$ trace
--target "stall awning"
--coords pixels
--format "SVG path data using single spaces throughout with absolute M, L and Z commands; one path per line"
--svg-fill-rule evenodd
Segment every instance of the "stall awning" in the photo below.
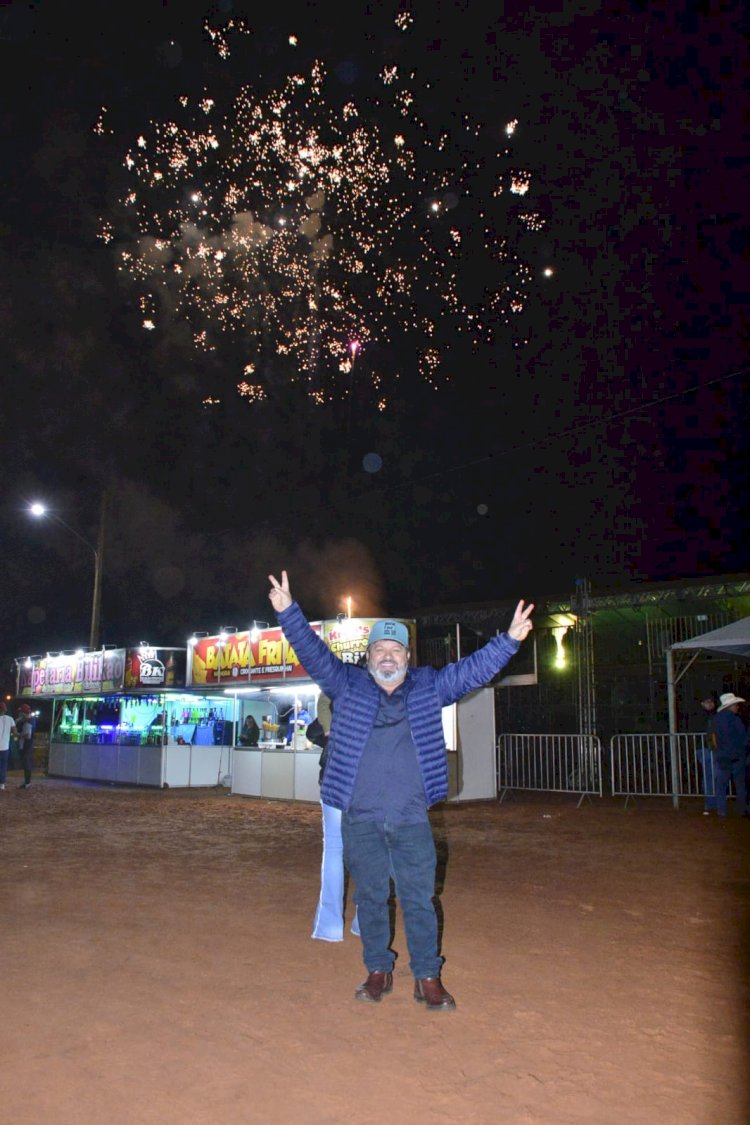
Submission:
M 711 652 L 732 655 L 750 659 L 750 617 L 745 617 L 728 625 L 673 644 L 666 649 L 666 664 L 669 720 L 670 733 L 674 734 L 677 729 L 677 710 L 676 685 L 699 656 L 700 652 Z M 687 657 L 684 667 L 677 669 L 675 655 L 682 653 Z M 675 789 L 673 804 L 678 807 L 677 790 Z M 676 774 L 673 784 L 677 785 Z
M 712 651 L 746 657 L 750 657 L 750 617 L 746 617 L 728 625 L 680 642 L 675 643 L 671 646 L 671 650 L 680 651 L 689 650 L 693 651 L 700 650 Z

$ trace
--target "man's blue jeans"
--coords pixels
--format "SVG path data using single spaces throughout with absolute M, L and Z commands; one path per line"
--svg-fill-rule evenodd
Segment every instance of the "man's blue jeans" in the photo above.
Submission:
M 704 811 L 713 811 L 716 807 L 716 801 L 714 781 L 713 756 L 710 747 L 703 745 L 700 750 L 703 781 L 704 801 Z
M 727 817 L 727 794 L 730 780 L 733 781 L 736 795 L 738 815 L 744 815 L 747 811 L 747 795 L 745 775 L 745 760 L 735 760 L 730 762 L 716 758 L 715 766 L 716 807 L 718 816 Z
M 395 826 L 387 822 L 352 821 L 345 812 L 341 818 L 345 863 L 356 884 L 357 912 L 363 945 L 363 959 L 369 972 L 390 972 L 396 959 L 390 947 L 390 923 L 388 905 L 392 876 L 401 910 L 410 958 L 410 967 L 415 979 L 439 976 L 443 959 L 437 953 L 438 930 L 434 904 L 436 856 L 430 821 Z

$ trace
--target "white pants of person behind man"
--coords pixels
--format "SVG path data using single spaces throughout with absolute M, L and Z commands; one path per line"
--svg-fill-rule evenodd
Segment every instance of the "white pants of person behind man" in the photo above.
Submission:
M 345 882 L 341 828 L 341 811 L 321 802 L 323 827 L 323 852 L 322 857 L 320 894 L 314 920 L 312 938 L 332 942 L 344 941 L 344 904 Z M 357 937 L 360 933 L 356 910 L 350 931 Z

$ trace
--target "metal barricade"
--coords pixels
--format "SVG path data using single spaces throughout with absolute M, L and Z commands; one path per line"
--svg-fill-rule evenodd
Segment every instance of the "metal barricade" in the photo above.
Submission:
M 713 794 L 713 776 L 711 756 L 706 733 L 690 733 L 671 734 L 667 733 L 621 734 L 613 736 L 610 743 L 611 788 L 612 796 L 624 796 L 626 807 L 630 798 L 641 796 L 660 796 L 671 797 L 676 801 L 680 797 L 701 797 L 706 795 L 706 787 Z
M 586 797 L 594 795 L 602 796 L 601 745 L 598 736 L 574 734 L 513 734 L 500 735 L 497 746 L 497 785 L 500 801 L 504 799 L 509 790 L 528 790 L 579 794 L 578 808 Z

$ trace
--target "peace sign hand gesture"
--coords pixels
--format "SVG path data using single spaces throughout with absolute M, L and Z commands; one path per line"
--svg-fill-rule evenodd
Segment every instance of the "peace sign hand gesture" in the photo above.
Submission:
M 507 631 L 508 635 L 519 642 L 525 640 L 529 633 L 533 628 L 533 624 L 530 616 L 534 608 L 533 602 L 524 608 L 524 603 L 522 599 L 517 606 L 510 626 Z
M 275 611 L 278 613 L 290 607 L 293 601 L 289 586 L 288 576 L 286 570 L 282 570 L 281 584 L 272 574 L 268 576 L 272 587 L 269 593 L 269 599 Z

